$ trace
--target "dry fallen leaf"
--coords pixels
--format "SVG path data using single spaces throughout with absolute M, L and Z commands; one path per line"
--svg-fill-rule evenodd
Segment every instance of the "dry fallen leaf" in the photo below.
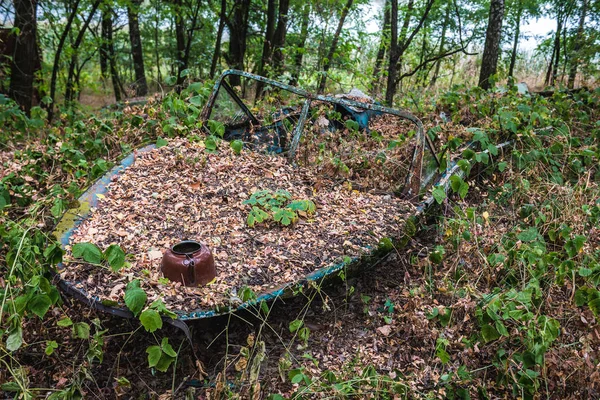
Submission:
M 161 259 L 163 255 L 161 251 L 159 250 L 150 250 L 148 253 L 148 257 L 150 261 L 154 260 Z
M 391 332 L 391 328 L 392 329 L 390 325 L 383 325 L 385 326 L 378 327 L 377 330 L 380 333 L 384 336 L 389 336 Z

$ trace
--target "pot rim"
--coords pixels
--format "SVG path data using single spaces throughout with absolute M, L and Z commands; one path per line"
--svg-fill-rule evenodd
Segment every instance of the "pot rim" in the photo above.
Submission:
M 191 255 L 196 253 L 201 250 L 203 245 L 199 242 L 194 240 L 184 240 L 175 244 L 171 247 L 171 251 L 176 254 L 181 255 Z M 195 250 L 190 252 L 185 252 L 175 250 L 177 246 L 185 245 L 186 244 L 194 244 L 198 246 L 199 247 Z

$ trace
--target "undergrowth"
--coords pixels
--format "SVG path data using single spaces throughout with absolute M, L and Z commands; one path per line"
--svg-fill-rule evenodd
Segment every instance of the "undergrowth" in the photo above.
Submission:
M 122 350 L 135 334 L 147 338 L 140 353 L 149 374 L 164 374 L 166 395 L 202 393 L 208 397 L 267 398 L 355 397 L 394 398 L 592 397 L 599 395 L 600 233 L 600 152 L 599 91 L 570 93 L 557 91 L 552 98 L 506 93 L 491 93 L 458 87 L 429 102 L 412 96 L 409 106 L 419 111 L 442 160 L 441 173 L 456 162 L 464 176 L 451 179 L 449 196 L 440 188 L 431 188 L 437 211 L 422 228 L 428 233 L 411 241 L 406 251 L 398 249 L 384 268 L 404 271 L 381 274 L 373 285 L 353 281 L 343 272 L 342 296 L 331 296 L 318 285 L 296 294 L 303 299 L 282 313 L 275 304 L 258 304 L 244 315 L 231 314 L 206 347 L 223 340 L 216 363 L 210 356 L 200 359 L 181 341 L 161 335 L 164 317 L 173 317 L 160 301 L 149 303 L 133 280 L 124 299 L 142 324 L 123 334 Z M 59 354 L 73 354 L 68 347 L 84 349 L 75 353 L 83 363 L 69 372 L 51 398 L 74 398 L 85 395 L 85 387 L 104 360 L 107 341 L 120 337 L 105 326 L 108 321 L 100 318 L 75 318 L 53 283 L 53 274 L 64 252 L 49 232 L 66 209 L 75 207 L 82 190 L 112 167 L 116 161 L 142 144 L 180 135 L 201 135 L 198 117 L 209 87 L 195 83 L 180 95 L 170 94 L 145 105 L 91 115 L 76 111 L 63 112 L 59 123 L 46 127 L 42 110 L 34 109 L 29 119 L 8 99 L 0 98 L 0 162 L 3 170 L 0 181 L 0 389 L 27 399 L 44 390 L 27 355 L 39 351 L 45 368 L 57 368 Z M 117 250 L 89 249 L 81 249 L 81 258 L 107 268 L 121 268 L 126 256 Z M 139 386 L 117 372 L 109 384 L 111 396 L 131 395 Z M 339 320 L 365 335 L 336 343 L 344 329 Z M 175 385 L 176 378 L 197 378 L 198 390 Z M 279 208 L 292 199 L 286 198 L 276 209 L 310 213 L 313 206 Z M 207 145 L 218 139 L 220 126 L 211 126 Z M 256 294 L 243 290 L 238 295 L 242 301 L 251 300 Z M 498 148 L 498 143 L 510 140 L 510 147 Z

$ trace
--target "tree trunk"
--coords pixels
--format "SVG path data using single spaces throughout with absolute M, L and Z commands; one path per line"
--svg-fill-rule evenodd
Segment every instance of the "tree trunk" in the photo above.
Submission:
M 376 96 L 379 92 L 379 88 L 381 81 L 380 73 L 381 73 L 383 62 L 384 56 L 385 58 L 386 49 L 389 45 L 390 33 L 391 5 L 390 0 L 386 0 L 384 7 L 384 14 L 382 30 L 380 43 L 374 66 L 373 75 L 372 86 L 373 95 Z
M 145 73 L 143 52 L 138 18 L 139 8 L 141 4 L 142 0 L 131 0 L 131 3 L 127 6 L 129 25 L 129 35 L 131 43 L 131 51 L 135 73 L 135 84 L 134 84 L 136 96 L 143 96 L 147 95 L 148 89 Z
M 318 87 L 318 93 L 322 93 L 325 89 L 326 84 L 327 74 L 331 64 L 332 59 L 336 50 L 339 39 L 343 25 L 354 0 L 348 0 L 342 11 L 335 34 L 334 35 L 329 51 L 324 61 L 322 74 L 320 80 Z
M 445 44 L 447 28 L 449 23 L 450 11 L 451 7 L 449 3 L 446 7 L 446 11 L 442 28 L 440 43 L 439 54 L 440 55 L 444 54 L 445 50 Z M 442 60 L 441 59 L 436 62 L 433 76 L 429 85 L 432 89 L 436 83 L 438 78 Z
M 18 28 L 20 32 L 15 41 L 13 62 L 11 66 L 11 73 L 9 91 L 9 96 L 16 101 L 23 110 L 29 115 L 32 105 L 34 88 L 34 76 L 36 69 L 36 60 L 39 60 L 39 54 L 37 46 L 37 23 L 36 18 L 37 0 L 14 0 L 15 14 L 15 28 Z
M 398 82 L 398 69 L 403 55 L 410 45 L 424 24 L 433 5 L 436 0 L 430 0 L 426 3 L 424 12 L 417 25 L 408 37 L 406 37 L 414 5 L 414 0 L 409 0 L 407 7 L 407 11 L 399 37 L 397 35 L 397 23 L 398 5 L 397 0 L 392 0 L 392 27 L 390 49 L 390 55 L 388 69 L 388 77 L 386 91 L 386 104 L 392 106 L 393 100 Z
M 556 53 L 556 46 L 554 45 L 552 49 L 551 57 L 548 66 L 547 71 L 545 76 L 544 85 L 547 86 L 550 84 L 550 81 L 552 74 L 554 62 L 554 58 Z
M 246 44 L 248 24 L 248 19 L 250 4 L 250 0 L 235 0 L 233 5 L 232 18 L 227 21 L 227 23 L 230 33 L 230 41 L 227 56 L 227 62 L 232 69 L 244 70 L 244 60 L 246 49 Z M 241 78 L 235 74 L 230 77 L 230 83 L 234 86 L 241 86 Z
M 480 73 L 479 80 L 479 86 L 483 89 L 487 90 L 491 88 L 490 78 L 497 73 L 497 64 L 499 56 L 501 34 L 504 11 L 504 0 L 491 0 L 488 24 Z
M 104 49 L 101 48 L 101 52 L 104 51 L 108 69 L 107 76 L 111 77 L 115 101 L 119 103 L 122 99 L 122 91 L 120 87 L 121 86 L 118 78 L 118 72 L 116 66 L 115 54 L 113 40 L 113 35 L 112 8 L 107 5 L 102 14 L 102 44 L 104 45 Z
M 522 0 L 518 0 L 517 18 L 515 25 L 515 34 L 513 40 L 513 46 L 508 74 L 508 76 L 512 78 L 514 75 L 514 69 L 516 61 L 517 50 L 520 33 L 521 13 L 522 15 L 523 9 Z
M 273 38 L 273 69 L 276 75 L 279 75 L 283 73 L 284 63 L 285 59 L 283 51 L 286 40 L 289 4 L 289 0 L 280 0 L 279 4 L 278 21 Z
M 587 12 L 588 0 L 582 0 L 582 6 L 579 21 L 577 32 L 574 43 L 571 58 L 567 87 L 572 90 L 574 87 L 578 66 L 581 62 L 581 52 L 583 45 L 583 40 L 584 26 Z
M 175 27 L 176 49 L 177 82 L 176 85 L 178 86 L 181 77 L 181 73 L 183 70 L 183 60 L 185 52 L 185 32 L 184 17 L 182 7 L 182 0 L 174 0 L 173 3 L 175 10 Z
M 178 90 L 181 90 L 183 83 L 185 77 L 181 73 L 188 68 L 189 64 L 189 59 L 191 51 L 191 47 L 193 40 L 194 32 L 196 31 L 199 12 L 201 7 L 201 0 L 197 0 L 196 7 L 193 12 L 191 24 L 188 30 L 187 41 L 184 52 L 180 70 L 178 74 L 177 86 Z
M 81 73 L 86 64 L 95 56 L 95 50 L 94 52 L 89 54 L 77 67 L 74 75 L 74 79 L 76 86 L 77 87 L 81 87 L 80 85 L 80 81 Z M 80 100 L 80 96 L 81 92 L 77 91 L 76 96 L 78 101 Z
M 412 31 L 410 36 L 407 39 L 408 30 L 412 16 L 412 14 L 414 7 L 414 0 L 409 0 L 406 14 L 404 18 L 402 29 L 400 30 L 398 42 L 398 50 L 399 56 L 397 62 L 396 71 L 400 70 L 402 66 L 402 58 L 411 43 L 425 23 L 428 15 L 435 1 L 436 0 L 429 0 L 426 6 L 424 14 L 422 15 L 419 23 L 416 28 Z M 396 86 L 398 83 L 398 76 L 396 79 Z
M 294 59 L 294 67 L 292 71 L 292 78 L 290 82 L 291 85 L 297 85 L 301 70 L 303 57 L 305 50 L 305 46 L 308 35 L 308 31 L 310 14 L 310 2 L 306 2 L 303 10 L 301 28 L 299 40 L 296 47 L 296 51 Z
M 554 60 L 554 64 L 552 68 L 552 76 L 551 80 L 550 85 L 554 86 L 558 75 L 558 68 L 560 60 L 560 54 L 561 40 L 560 36 L 562 31 L 562 18 L 559 17 L 557 21 L 557 31 L 555 37 L 554 43 L 555 53 Z
M 427 19 L 424 24 L 423 34 L 422 45 L 419 58 L 419 65 L 422 65 L 425 59 L 425 55 L 427 52 L 427 43 L 428 43 L 427 39 L 428 35 L 427 24 Z M 415 86 L 418 87 L 422 87 L 425 79 L 428 72 L 424 68 L 420 70 L 421 72 L 416 75 L 416 79 Z
M 74 78 L 77 58 L 78 49 L 82 42 L 89 25 L 95 13 L 101 2 L 101 0 L 95 0 L 90 11 L 81 28 L 74 42 L 71 47 L 73 53 L 69 65 L 68 76 L 67 78 L 65 94 L 65 101 L 68 105 L 74 98 L 75 89 L 74 82 Z
M 567 75 L 567 65 L 569 62 L 569 53 L 567 47 L 568 43 L 567 36 L 567 30 L 566 25 L 563 31 L 562 37 L 563 53 L 563 65 L 561 73 L 560 81 L 562 84 L 563 78 L 563 77 Z M 567 19 L 565 19 L 565 26 L 567 23 Z
M 51 78 L 50 89 L 50 104 L 48 104 L 48 122 L 52 121 L 54 113 L 54 103 L 56 91 L 56 84 L 60 61 L 60 57 L 67 37 L 70 31 L 72 23 L 77 13 L 80 0 L 75 0 L 72 10 L 68 17 L 67 22 L 59 40 L 59 42 L 55 53 L 52 72 Z
M 280 0 L 278 15 L 278 21 L 273 38 L 273 69 L 276 75 L 282 74 L 283 73 L 285 58 L 283 50 L 285 46 L 287 33 L 288 13 L 290 0 Z
M 211 62 L 210 77 L 213 78 L 215 74 L 218 61 L 220 57 L 221 51 L 221 46 L 222 36 L 224 28 L 226 14 L 227 0 L 221 0 L 221 4 L 219 24 L 217 34 L 215 48 Z
M 275 28 L 276 0 L 268 0 L 267 11 L 266 29 L 263 44 L 262 56 L 259 63 L 258 75 L 265 76 L 266 65 L 270 65 L 271 61 Z M 257 82 L 255 100 L 262 98 L 264 83 L 260 81 Z
M 105 5 L 102 9 L 101 16 L 101 30 L 99 52 L 99 61 L 100 65 L 101 75 L 103 86 L 105 85 L 105 81 L 109 75 L 108 44 L 108 26 L 107 22 L 111 23 L 110 11 L 106 11 L 109 7 Z
M 391 107 L 393 103 L 393 99 L 395 92 L 395 83 L 397 72 L 397 62 L 399 58 L 398 37 L 398 0 L 391 0 L 391 6 L 390 47 L 389 53 L 388 76 L 386 91 L 386 104 Z
M 154 42 L 155 60 L 157 72 L 157 82 L 159 85 L 162 80 L 160 64 L 160 60 L 159 43 L 160 45 L 159 36 L 159 28 L 160 20 L 159 18 L 160 4 L 159 0 L 154 2 L 155 10 L 155 14 L 154 37 Z

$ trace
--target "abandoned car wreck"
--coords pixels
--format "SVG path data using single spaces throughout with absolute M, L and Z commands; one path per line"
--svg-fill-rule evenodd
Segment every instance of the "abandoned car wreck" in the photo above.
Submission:
M 343 269 L 392 250 L 395 242 L 405 236 L 407 221 L 423 208 L 418 199 L 438 175 L 439 162 L 419 120 L 411 114 L 381 106 L 355 92 L 337 97 L 317 95 L 245 72 L 229 70 L 219 78 L 202 113 L 203 131 L 188 138 L 173 139 L 139 149 L 110 171 L 83 195 L 78 209 L 67 211 L 56 232 L 71 257 L 60 268 L 61 285 L 91 304 L 113 309 L 125 308 L 121 302 L 124 290 L 131 281 L 138 280 L 148 295 L 149 302 L 160 298 L 181 319 L 205 318 L 288 294 L 299 285 L 337 275 Z M 127 266 L 117 272 L 73 258 L 73 247 L 79 243 L 93 243 L 103 250 L 116 243 L 127 253 Z M 262 110 L 255 110 L 245 102 L 256 81 L 270 88 Z M 207 254 L 202 261 L 193 255 L 201 250 Z M 174 266 L 164 264 L 168 252 Z M 206 264 L 209 271 L 204 276 L 200 270 Z

